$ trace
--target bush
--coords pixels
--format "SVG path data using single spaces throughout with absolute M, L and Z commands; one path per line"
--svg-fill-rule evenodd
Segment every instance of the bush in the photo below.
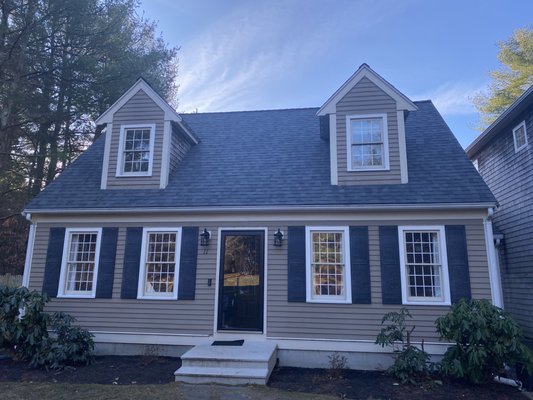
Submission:
M 479 383 L 488 381 L 503 370 L 504 364 L 513 365 L 520 363 L 526 366 L 530 372 L 533 372 L 533 356 L 531 352 L 521 341 L 521 330 L 518 324 L 503 310 L 493 305 L 487 300 L 468 300 L 462 300 L 454 305 L 448 314 L 436 320 L 437 331 L 442 339 L 456 343 L 446 351 L 442 363 L 443 372 L 454 377 L 467 379 L 473 383 Z
M 397 312 L 386 313 L 382 319 L 382 325 L 387 322 L 390 322 L 386 327 L 382 328 L 378 335 L 375 343 L 379 344 L 383 347 L 388 346 L 392 346 L 396 355 L 394 364 L 386 371 L 399 379 L 403 384 L 408 383 L 416 383 L 419 378 L 427 378 L 433 365 L 429 363 L 430 355 L 424 351 L 422 341 L 422 350 L 411 344 L 411 335 L 415 328 L 408 329 L 406 323 L 406 318 L 412 318 L 407 308 L 402 308 Z
M 55 313 L 51 315 L 44 312 L 44 306 L 48 301 L 48 297 L 35 291 L 30 291 L 26 288 L 11 288 L 4 286 L 0 286 L 0 302 L 1 306 L 0 323 L 0 347 L 6 348 L 16 358 L 27 361 L 33 366 L 44 366 L 59 369 L 68 364 L 91 363 L 94 346 L 93 336 L 87 330 L 71 324 L 76 320 L 71 316 L 63 313 Z

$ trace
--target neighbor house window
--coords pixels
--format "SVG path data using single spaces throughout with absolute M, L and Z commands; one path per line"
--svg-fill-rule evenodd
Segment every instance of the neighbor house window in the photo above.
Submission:
M 153 153 L 155 137 L 155 124 L 148 124 L 146 125 L 125 125 L 121 126 L 118 161 L 117 166 L 117 176 L 151 176 L 152 172 Z
M 514 142 L 515 152 L 517 152 L 526 147 L 528 143 L 527 136 L 527 131 L 525 121 L 523 121 L 517 126 L 513 129 L 513 136 Z
M 98 265 L 101 232 L 101 228 L 91 228 L 89 229 L 67 229 L 65 233 L 65 238 L 58 295 L 58 297 L 95 297 L 96 281 Z
M 306 237 L 307 257 L 307 301 L 314 302 L 326 302 L 351 303 L 351 289 L 348 236 L 348 227 L 307 227 Z
M 347 116 L 346 120 L 347 132 L 347 152 L 348 170 L 353 171 L 361 170 L 388 169 L 388 139 L 387 118 L 386 114 L 374 114 L 372 115 L 357 115 Z
M 145 228 L 143 232 L 143 242 L 142 246 L 138 293 L 138 298 L 167 299 L 177 299 L 177 290 L 179 258 L 180 228 Z
M 433 304 L 437 303 L 450 304 L 445 236 L 443 227 L 416 227 L 399 227 L 401 271 L 403 300 L 404 304 Z

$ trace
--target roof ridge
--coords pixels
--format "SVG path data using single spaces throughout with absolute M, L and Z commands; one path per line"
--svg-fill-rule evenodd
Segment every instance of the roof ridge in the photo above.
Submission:
M 291 108 L 269 109 L 246 110 L 219 111 L 197 112 L 188 112 L 190 113 L 183 112 L 179 112 L 180 115 L 194 115 L 199 114 L 203 115 L 208 114 L 218 114 L 241 113 L 265 112 L 287 111 L 306 110 L 315 110 L 320 108 L 318 107 L 294 107 L 296 108 Z

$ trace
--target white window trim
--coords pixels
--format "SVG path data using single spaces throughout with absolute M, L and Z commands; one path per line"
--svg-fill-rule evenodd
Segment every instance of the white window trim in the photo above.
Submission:
M 65 231 L 60 277 L 57 298 L 95 298 L 96 292 L 96 286 L 97 282 L 100 251 L 102 232 L 102 228 L 80 228 L 67 228 Z M 77 233 L 97 233 L 97 238 L 95 254 L 95 261 L 94 265 L 92 291 L 89 293 L 67 293 L 65 290 L 68 253 L 71 240 L 71 235 Z
M 346 131 L 346 142 L 347 170 L 352 172 L 371 171 L 386 171 L 390 169 L 389 160 L 388 126 L 387 117 L 386 112 L 381 114 L 352 114 L 346 116 L 345 133 Z M 383 122 L 383 166 L 376 166 L 353 168 L 352 165 L 352 153 L 351 155 L 352 141 L 351 126 L 350 121 L 353 119 L 366 119 L 369 118 L 381 118 Z
M 411 225 L 413 226 L 399 226 L 398 229 L 401 276 L 402 298 L 402 305 L 426 305 L 447 306 L 451 305 L 451 301 L 449 281 L 449 276 L 447 260 L 447 252 L 445 230 L 443 225 L 435 226 Z M 404 231 L 437 231 L 439 235 L 439 239 L 441 255 L 441 267 L 442 275 L 441 279 L 443 298 L 442 300 L 428 300 L 428 298 L 424 298 L 423 300 L 415 300 L 409 299 L 408 292 L 406 264 L 405 239 Z
M 514 144 L 515 152 L 516 153 L 525 148 L 528 146 L 528 138 L 526 125 L 525 120 L 513 128 L 512 133 L 513 131 L 513 140 Z M 516 132 L 519 128 L 523 127 L 524 128 L 524 132 L 525 142 L 522 146 L 518 147 L 517 148 Z
M 139 276 L 138 283 L 138 290 L 137 299 L 160 300 L 177 300 L 179 280 L 179 271 L 181 247 L 182 229 L 181 227 L 145 227 L 143 230 L 140 260 Z M 174 288 L 172 294 L 144 295 L 146 267 L 146 257 L 148 242 L 148 235 L 151 233 L 157 233 L 160 232 L 176 232 L 176 246 L 175 265 Z
M 117 162 L 116 171 L 116 177 L 127 177 L 152 176 L 152 172 L 154 153 L 155 136 L 156 130 L 156 125 L 152 123 L 153 124 L 143 124 L 121 125 L 120 130 L 120 134 L 119 141 Z M 150 155 L 148 168 L 148 172 L 124 172 L 124 164 L 123 166 L 124 158 L 125 134 L 126 129 L 139 129 L 142 128 L 150 128 Z
M 347 226 L 306 226 L 306 302 L 311 303 L 324 303 L 347 304 L 352 304 L 351 278 L 350 247 L 349 230 Z M 322 231 L 326 232 L 335 231 L 343 231 L 344 259 L 344 272 L 345 291 L 346 295 L 344 299 L 325 296 L 313 298 L 312 293 L 312 279 L 311 256 L 311 233 L 316 231 Z

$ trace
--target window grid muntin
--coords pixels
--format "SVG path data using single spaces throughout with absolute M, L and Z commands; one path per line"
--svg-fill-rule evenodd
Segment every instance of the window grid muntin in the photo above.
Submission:
M 94 283 L 94 274 L 96 261 L 96 257 L 98 234 L 95 232 L 74 232 L 70 234 L 69 241 L 66 264 L 66 271 L 64 291 L 65 294 L 92 294 Z
M 176 262 L 176 250 L 177 232 L 173 231 L 159 231 L 147 233 L 144 281 L 144 294 L 150 296 L 173 296 L 175 290 Z
M 362 168 L 375 168 L 384 166 L 384 118 L 379 117 L 367 118 L 350 118 L 351 159 L 351 164 L 353 169 Z
M 145 173 L 149 172 L 151 150 L 150 146 L 152 138 L 151 137 L 152 133 L 150 127 L 141 127 L 137 128 L 126 128 L 124 132 L 123 166 L 123 173 Z
M 312 285 L 311 296 L 314 298 L 322 298 L 326 297 L 337 298 L 342 298 L 346 296 L 345 270 L 344 237 L 342 231 L 311 231 L 311 273 Z
M 444 300 L 442 273 L 443 268 L 442 263 L 439 231 L 406 230 L 403 234 L 404 242 L 405 265 L 407 281 L 407 298 L 411 300 L 426 300 L 435 301 Z

